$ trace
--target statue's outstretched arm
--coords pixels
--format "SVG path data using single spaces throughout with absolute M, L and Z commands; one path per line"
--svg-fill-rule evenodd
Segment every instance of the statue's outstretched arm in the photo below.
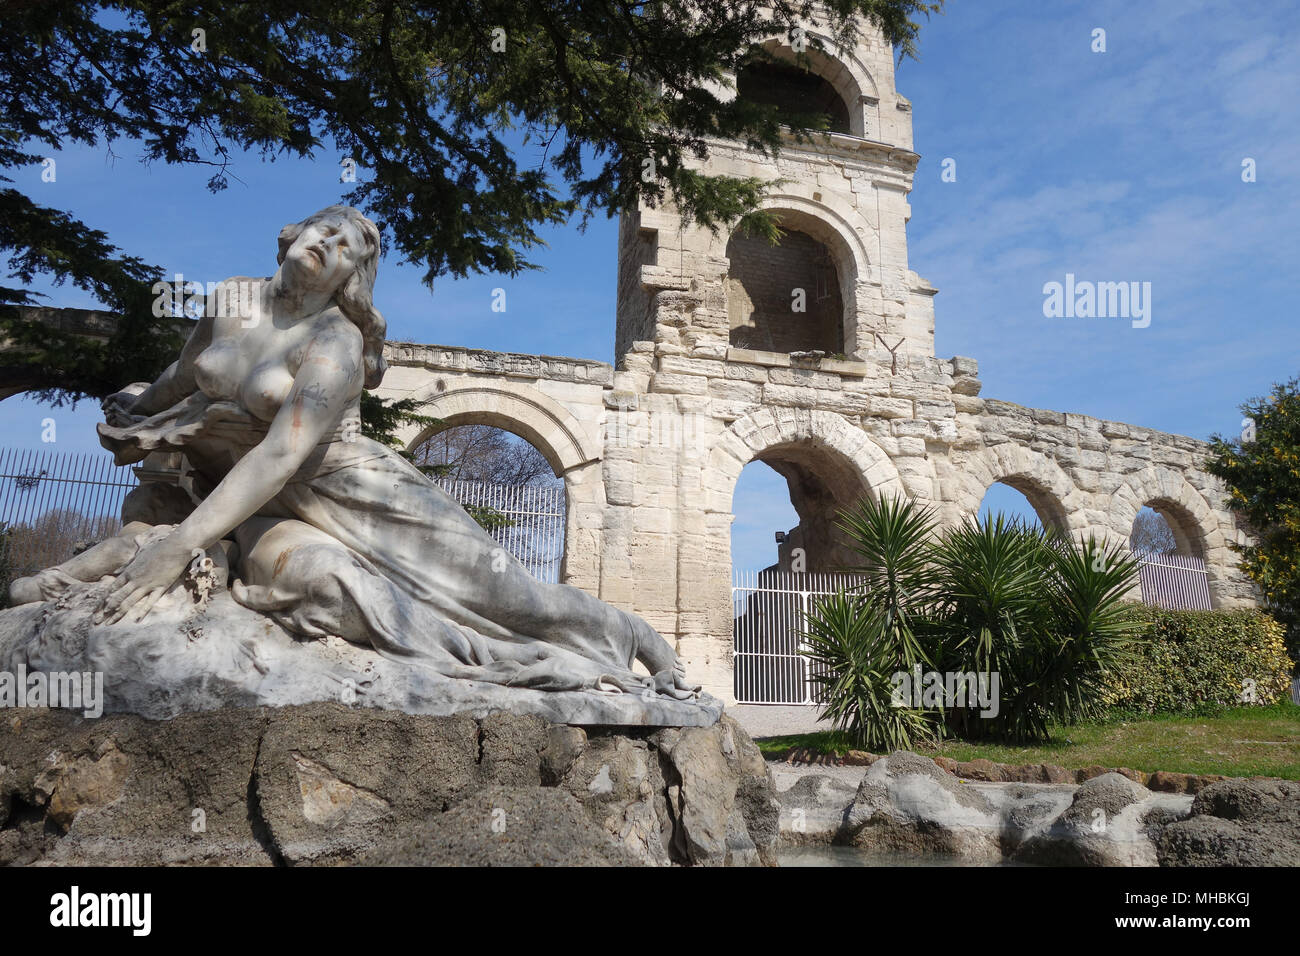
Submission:
M 195 550 L 208 548 L 262 508 L 279 492 L 321 440 L 333 431 L 361 392 L 364 377 L 361 332 L 344 320 L 320 335 L 310 344 L 288 397 L 272 422 L 266 437 L 235 464 L 218 485 L 181 524 L 165 538 L 141 550 L 115 581 L 100 612 L 103 619 L 112 624 L 134 607 L 139 620 L 184 570 Z

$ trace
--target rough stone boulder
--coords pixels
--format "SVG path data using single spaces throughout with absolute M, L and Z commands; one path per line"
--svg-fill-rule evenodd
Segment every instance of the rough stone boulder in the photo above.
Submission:
M 970 863 L 1027 862 L 1055 865 L 1114 866 L 1157 865 L 1156 845 L 1161 830 L 1186 816 L 1193 800 L 1189 794 L 1155 793 L 1120 773 L 1105 773 L 1078 785 L 1066 783 L 969 782 L 956 778 L 929 759 L 906 751 L 873 761 L 855 789 L 842 778 L 816 772 L 805 774 L 777 794 L 782 806 L 782 838 L 789 844 L 820 842 L 854 846 L 878 854 L 940 854 L 956 856 Z
M 844 824 L 847 807 L 853 803 L 857 789 L 846 781 L 822 774 L 811 774 L 800 777 L 793 786 L 777 794 L 782 807 L 782 835 L 785 842 L 796 845 L 807 843 L 815 844 L 832 842 Z
M 1014 860 L 1051 865 L 1100 866 L 1154 866 L 1158 863 L 1149 817 L 1160 823 L 1186 813 L 1186 797 L 1153 793 L 1140 784 L 1116 772 L 1109 772 L 1089 779 L 1077 787 L 1070 805 L 1044 828 L 1024 839 L 1013 855 Z
M 1161 831 L 1158 848 L 1160 864 L 1168 866 L 1300 866 L 1300 782 L 1272 779 L 1251 778 L 1226 780 L 1212 785 L 1198 793 L 1192 805 L 1190 817 L 1171 823 Z
M 770 773 L 750 737 L 726 715 L 714 726 L 679 729 L 581 728 L 549 723 L 540 717 L 494 714 L 482 718 L 415 715 L 323 703 L 286 707 L 224 708 L 154 722 L 131 714 L 89 719 L 62 710 L 9 711 L 0 723 L 0 864 L 48 863 L 371 864 L 482 864 L 737 865 L 774 863 L 779 811 Z
M 918 852 L 955 854 L 972 860 L 1001 859 L 1000 826 L 996 809 L 980 792 L 940 769 L 932 760 L 907 752 L 898 752 L 869 766 L 849 807 L 836 842 L 886 853 Z
M 557 788 L 492 786 L 469 794 L 435 819 L 413 827 L 398 838 L 383 840 L 376 848 L 361 855 L 360 865 L 395 866 L 527 866 L 634 866 L 646 863 L 634 850 L 621 846 L 592 825 L 589 812 L 575 796 Z

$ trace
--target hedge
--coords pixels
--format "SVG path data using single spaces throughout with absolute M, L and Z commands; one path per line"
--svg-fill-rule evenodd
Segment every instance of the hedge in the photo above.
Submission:
M 1103 699 L 1108 709 L 1115 712 L 1201 714 L 1245 704 L 1271 705 L 1289 696 L 1293 663 L 1287 655 L 1282 625 L 1257 610 L 1175 611 L 1135 604 L 1127 611 L 1139 625 L 1131 652 L 1109 675 Z M 1245 699 L 1243 692 L 1247 680 L 1254 681 L 1254 700 Z

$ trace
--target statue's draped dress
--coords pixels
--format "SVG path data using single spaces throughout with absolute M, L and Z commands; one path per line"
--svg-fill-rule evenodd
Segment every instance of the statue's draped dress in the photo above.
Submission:
M 463 508 L 395 450 L 342 427 L 322 441 L 283 488 L 252 520 L 259 529 L 273 526 L 293 544 L 277 557 L 271 572 L 241 556 L 234 569 L 240 580 L 231 590 L 238 603 L 268 615 L 291 632 L 308 637 L 337 636 L 422 663 L 447 676 L 549 690 L 614 689 L 647 684 L 632 668 L 641 639 L 660 639 L 642 618 L 619 610 L 572 586 L 541 582 L 481 528 Z M 99 426 L 101 440 L 121 464 L 139 461 L 154 451 L 183 451 L 192 473 L 195 493 L 202 499 L 224 478 L 233 464 L 264 437 L 268 426 L 234 402 L 213 400 L 197 391 L 171 408 L 124 427 Z

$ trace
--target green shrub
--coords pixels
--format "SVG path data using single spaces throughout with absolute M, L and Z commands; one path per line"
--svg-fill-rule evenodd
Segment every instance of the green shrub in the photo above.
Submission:
M 865 597 L 841 592 L 816 601 L 807 621 L 807 630 L 802 634 L 813 669 L 813 680 L 821 686 L 824 703 L 822 716 L 856 747 L 886 753 L 901 749 L 911 749 L 919 742 L 934 737 L 927 715 L 918 710 L 893 706 L 894 685 L 890 676 L 911 666 L 899 645 L 897 630 L 889 628 L 883 615 L 872 612 Z
M 1114 668 L 1107 679 L 1104 698 L 1111 713 L 1156 714 L 1203 714 L 1252 703 L 1267 705 L 1288 698 L 1293 664 L 1286 652 L 1283 627 L 1270 617 L 1256 610 L 1174 611 L 1142 605 L 1129 605 L 1125 612 L 1141 629 L 1128 659 Z M 1253 681 L 1254 701 L 1242 693 L 1247 681 Z
M 1133 631 L 1120 600 L 1135 578 L 1135 562 L 1092 539 L 1076 542 L 1001 518 L 938 531 L 933 512 L 906 499 L 863 500 L 853 510 L 841 513 L 839 523 L 859 561 L 851 570 L 866 579 L 861 591 L 816 603 L 802 635 L 813 662 L 813 678 L 820 686 L 824 717 L 859 746 L 892 750 L 943 731 L 967 737 L 999 737 L 1025 741 L 1046 740 L 1050 721 L 1075 721 L 1102 713 L 1106 675 L 1116 667 Z M 976 703 L 995 691 L 996 708 Z M 948 694 L 939 693 L 933 675 L 938 674 Z
M 856 570 L 867 583 L 861 590 L 847 595 L 842 592 L 814 603 L 802 635 L 823 704 L 823 717 L 857 746 L 881 752 L 912 748 L 917 742 L 934 736 L 930 715 L 910 708 L 894 706 L 893 675 L 929 661 L 922 646 L 924 638 L 917 631 L 927 625 L 925 614 L 930 598 L 930 542 L 935 528 L 934 513 L 909 501 L 892 499 L 883 502 L 863 501 L 856 509 L 841 513 L 839 521 L 858 559 Z

